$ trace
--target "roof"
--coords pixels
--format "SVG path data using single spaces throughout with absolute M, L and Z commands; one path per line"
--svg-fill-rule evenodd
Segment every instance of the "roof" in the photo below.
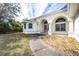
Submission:
M 49 13 L 47 14 L 46 14 L 36 17 L 29 19 L 26 20 L 21 23 L 23 23 L 36 21 L 38 18 L 45 17 L 49 15 L 54 15 L 61 12 L 67 11 L 67 8 L 62 10 L 57 10 Z
M 44 17 L 49 15 L 53 15 L 64 11 L 67 11 L 67 9 L 62 9 L 64 10 L 58 10 L 51 12 L 47 14 L 46 14 L 36 17 L 29 19 L 30 20 L 35 20 L 39 18 Z

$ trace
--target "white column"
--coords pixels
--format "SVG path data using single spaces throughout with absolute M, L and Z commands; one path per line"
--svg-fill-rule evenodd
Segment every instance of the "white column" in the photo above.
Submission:
M 68 32 L 69 36 L 70 35 L 74 34 L 74 23 L 72 18 L 69 18 L 68 22 L 68 26 L 69 25 L 67 29 L 69 29 Z
M 51 35 L 52 35 L 52 25 L 53 24 L 49 23 L 49 27 L 48 34 Z
M 38 32 L 40 32 L 40 24 L 39 22 L 37 28 Z

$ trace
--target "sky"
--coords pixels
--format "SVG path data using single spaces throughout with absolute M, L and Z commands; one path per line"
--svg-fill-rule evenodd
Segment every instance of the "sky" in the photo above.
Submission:
M 22 19 L 26 18 L 30 19 L 36 17 L 46 14 L 47 14 L 53 11 L 60 10 L 64 10 L 62 9 L 67 8 L 67 3 L 21 3 L 22 11 L 21 9 L 22 14 L 21 12 L 20 17 L 17 18 L 17 20 L 22 21 Z

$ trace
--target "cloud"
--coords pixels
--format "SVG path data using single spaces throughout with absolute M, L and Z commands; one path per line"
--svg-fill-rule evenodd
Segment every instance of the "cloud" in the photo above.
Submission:
M 22 10 L 22 14 L 19 16 L 22 17 L 18 19 L 20 20 L 21 19 L 22 20 L 24 18 L 31 18 L 43 15 L 53 11 L 65 9 L 63 8 L 67 8 L 67 3 L 21 3 Z
M 50 11 L 60 10 L 64 8 L 67 8 L 67 3 L 30 3 L 26 4 L 27 8 L 26 8 L 28 11 L 28 15 L 30 18 L 40 16 L 47 13 L 52 12 Z

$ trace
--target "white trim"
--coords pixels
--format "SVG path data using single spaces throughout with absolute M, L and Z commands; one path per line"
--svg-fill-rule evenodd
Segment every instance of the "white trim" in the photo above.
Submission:
M 22 33 L 29 34 L 41 34 L 41 32 L 31 31 L 26 31 L 28 32 L 24 32 Z
M 58 23 L 54 23 L 57 24 L 63 24 L 67 22 L 56 22 Z
M 65 31 L 55 31 L 54 34 L 69 34 Z

